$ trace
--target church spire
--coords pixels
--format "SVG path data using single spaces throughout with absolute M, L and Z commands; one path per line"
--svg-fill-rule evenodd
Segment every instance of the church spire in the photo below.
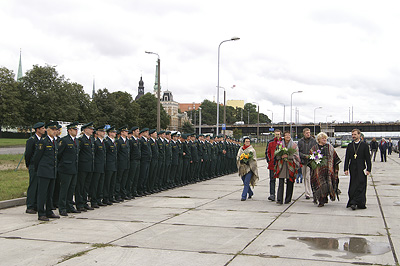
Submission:
M 22 71 L 22 61 L 21 50 L 20 48 L 20 53 L 19 64 L 17 77 L 17 81 L 19 81 L 22 77 L 23 76 Z
M 93 99 L 96 92 L 95 87 L 95 79 L 93 76 L 93 86 L 92 95 L 92 99 Z

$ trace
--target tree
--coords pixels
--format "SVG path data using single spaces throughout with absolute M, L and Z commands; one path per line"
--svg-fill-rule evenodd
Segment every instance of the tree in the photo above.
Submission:
M 1 138 L 2 127 L 11 126 L 17 126 L 23 124 L 23 110 L 21 98 L 21 92 L 17 82 L 15 81 L 13 72 L 4 67 L 0 68 L 0 136 Z
M 136 101 L 139 106 L 139 127 L 142 128 L 146 127 L 151 128 L 156 128 L 157 124 L 157 99 L 152 93 L 147 93 L 141 97 Z M 160 124 L 161 128 L 167 128 L 170 122 L 169 115 L 165 111 L 160 103 Z
M 233 131 L 233 137 L 236 139 L 240 139 L 243 135 L 242 130 L 237 128 L 234 128 Z
M 189 122 L 184 122 L 184 123 L 182 127 L 182 132 L 185 133 L 192 133 L 194 132 L 194 128 L 193 125 Z

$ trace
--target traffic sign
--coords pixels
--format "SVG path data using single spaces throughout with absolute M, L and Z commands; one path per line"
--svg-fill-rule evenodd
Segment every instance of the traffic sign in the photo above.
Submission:
M 222 130 L 226 130 L 226 124 L 222 124 Z
M 273 126 L 272 128 L 271 126 L 269 129 L 270 132 L 273 132 L 274 130 Z

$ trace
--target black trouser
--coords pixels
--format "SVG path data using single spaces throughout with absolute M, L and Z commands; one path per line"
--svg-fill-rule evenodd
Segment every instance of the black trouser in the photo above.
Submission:
M 150 166 L 149 172 L 149 176 L 147 184 L 147 192 L 152 192 L 155 188 L 155 184 L 158 184 L 159 180 L 160 182 L 158 175 L 158 159 L 156 159 L 151 161 Z
M 386 150 L 382 151 L 383 150 L 380 151 L 381 157 L 381 162 L 384 162 L 382 161 L 386 162 L 387 161 L 387 157 Z
M 78 172 L 77 182 L 75 192 L 75 200 L 77 208 L 81 208 L 87 205 L 87 192 L 86 187 L 89 187 L 93 172 L 88 172 L 80 171 L 82 172 Z M 89 183 L 89 185 L 86 184 Z
M 149 175 L 149 173 L 150 161 L 142 161 L 141 159 L 140 170 L 139 185 L 138 187 L 139 191 L 137 192 L 142 193 L 144 193 L 147 189 L 147 182 Z
M 159 178 L 159 180 L 155 183 L 156 189 L 160 189 L 162 188 L 164 184 L 165 170 L 165 160 L 162 159 L 158 161 L 158 170 L 157 174 Z
M 184 159 L 183 162 L 183 166 L 182 181 L 185 185 L 189 180 L 191 168 L 191 164 L 189 160 Z
M 131 196 L 137 195 L 138 189 L 138 185 L 140 173 L 140 160 L 134 160 L 130 162 L 129 175 L 129 179 L 132 180 L 130 192 L 131 193 L 130 197 Z
M 100 176 L 98 184 L 98 186 L 96 194 L 97 203 L 101 203 L 103 198 L 104 185 L 105 177 L 105 173 L 101 173 Z
M 177 173 L 177 177 L 178 179 L 177 184 L 182 184 L 183 167 L 183 159 L 181 158 L 179 158 L 178 167 Z
M 26 201 L 27 209 L 30 209 L 37 210 L 37 198 L 38 184 L 38 180 L 35 169 L 33 164 L 29 166 L 29 184 L 27 192 L 27 199 Z
M 56 177 L 55 182 L 53 195 L 52 202 L 53 207 L 58 207 L 58 203 L 60 195 L 60 179 L 58 171 Z
M 163 186 L 166 187 L 172 184 L 171 179 L 171 163 L 169 162 L 170 163 L 166 163 L 165 168 L 164 179 Z
M 52 214 L 53 214 L 52 209 L 52 200 L 54 188 L 55 178 L 47 178 L 38 176 L 38 197 L 37 201 L 38 203 L 37 208 L 38 212 L 38 216 L 48 216 Z
M 106 170 L 104 182 L 103 195 L 103 202 L 108 202 L 114 198 L 114 190 L 115 186 L 116 178 L 117 171 L 112 171 Z
M 294 182 L 292 182 L 288 179 L 285 180 L 287 181 L 286 192 L 285 203 L 289 203 L 291 201 L 293 192 L 293 188 Z M 283 196 L 284 188 L 285 178 L 279 178 L 279 183 L 277 197 L 277 202 L 283 202 Z
M 75 190 L 77 179 L 77 174 L 69 174 L 59 173 L 60 181 L 60 190 L 58 202 L 59 211 L 61 212 L 68 211 L 72 210 L 74 208 L 73 203 L 73 195 Z
M 115 188 L 115 197 L 118 199 L 122 198 L 122 199 L 126 197 L 126 185 L 128 177 L 129 171 L 129 169 L 123 169 L 119 168 L 117 172 L 117 176 Z
M 171 179 L 171 183 L 175 186 L 175 185 L 179 184 L 179 179 L 177 174 L 178 172 L 178 164 L 172 164 L 171 167 L 170 175 Z
M 99 183 L 102 176 L 103 176 L 103 183 L 104 181 L 104 173 L 94 172 L 92 176 L 92 178 L 90 186 L 89 196 L 91 204 L 97 204 L 99 199 L 97 196 L 97 192 L 99 187 Z
M 193 161 L 193 163 L 191 165 L 191 176 L 190 181 L 195 181 L 197 179 L 198 175 L 198 167 L 199 163 L 196 161 L 197 162 Z

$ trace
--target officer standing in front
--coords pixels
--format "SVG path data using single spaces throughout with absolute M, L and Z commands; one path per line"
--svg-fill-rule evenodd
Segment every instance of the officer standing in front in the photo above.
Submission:
M 75 189 L 77 180 L 78 166 L 78 161 L 79 149 L 78 140 L 76 139 L 78 127 L 78 122 L 73 122 L 67 126 L 68 133 L 65 137 L 61 138 L 59 143 L 58 158 L 58 174 L 60 178 L 60 191 L 58 203 L 59 212 L 61 216 L 68 216 L 67 212 L 72 213 L 80 213 L 80 211 L 76 210 L 73 205 L 73 196 Z
M 103 192 L 103 204 L 111 205 L 118 202 L 114 200 L 114 190 L 116 181 L 117 169 L 117 147 L 115 141 L 116 131 L 113 125 L 107 131 L 107 136 L 105 139 L 106 156 L 105 175 L 104 185 Z
M 105 206 L 107 205 L 102 203 L 104 182 L 105 172 L 106 154 L 106 150 L 104 141 L 105 133 L 105 126 L 101 126 L 97 128 L 96 127 L 97 137 L 95 140 L 94 147 L 94 170 L 90 187 L 90 191 L 89 195 L 91 203 L 91 208 L 99 208 L 99 206 Z
M 52 200 L 54 188 L 55 180 L 57 172 L 57 153 L 58 147 L 57 142 L 53 139 L 56 133 L 58 122 L 51 122 L 46 125 L 47 131 L 47 136 L 43 137 L 39 142 L 34 156 L 34 160 L 35 168 L 37 172 L 38 184 L 38 203 L 37 207 L 38 211 L 38 220 L 45 221 L 49 221 L 49 218 L 59 218 L 61 217 L 53 213 L 52 208 Z
M 149 176 L 149 169 L 152 156 L 152 154 L 149 142 L 149 128 L 143 128 L 140 132 L 140 138 L 141 156 L 140 173 L 138 189 L 138 194 L 139 196 L 150 195 L 147 191 L 147 183 Z
M 127 196 L 126 184 L 127 182 L 129 171 L 129 164 L 130 160 L 129 157 L 130 153 L 130 149 L 128 141 L 128 126 L 124 126 L 119 129 L 121 135 L 119 139 L 116 141 L 117 145 L 118 158 L 117 165 L 117 178 L 115 190 L 115 195 L 116 201 L 122 202 L 125 200 L 130 200 L 131 198 Z
M 94 209 L 87 204 L 87 197 L 91 181 L 94 168 L 94 140 L 92 136 L 94 128 L 93 125 L 93 121 L 82 126 L 81 129 L 83 131 L 83 135 L 79 139 L 79 153 L 78 170 L 78 174 L 77 183 L 75 191 L 75 198 L 77 210 L 85 212 L 88 210 L 92 210 Z
M 130 150 L 130 159 L 129 178 L 131 181 L 130 195 L 132 198 L 140 196 L 138 194 L 138 185 L 140 173 L 140 168 L 141 150 L 139 138 L 139 127 L 135 126 L 131 129 L 132 133 L 132 136 L 130 144 L 131 145 Z
M 33 214 L 37 214 L 37 195 L 38 183 L 33 157 L 38 144 L 41 138 L 46 132 L 45 125 L 43 122 L 37 122 L 33 127 L 35 131 L 35 135 L 31 136 L 26 143 L 25 156 L 25 160 L 26 166 L 29 171 L 29 184 L 27 192 L 27 197 L 26 204 L 27 206 L 26 213 Z

